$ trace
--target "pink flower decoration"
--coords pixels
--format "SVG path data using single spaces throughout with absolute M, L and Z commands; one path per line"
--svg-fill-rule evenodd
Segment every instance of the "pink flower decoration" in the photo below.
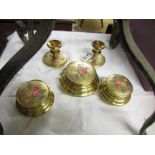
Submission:
M 33 90 L 34 95 L 36 96 L 40 96 L 40 88 L 38 87 L 34 87 Z
M 87 74 L 87 70 L 83 68 L 81 68 L 80 70 L 79 68 L 79 73 L 82 75 Z
M 122 82 L 120 80 L 116 80 L 115 82 L 115 86 L 119 88 L 122 86 Z

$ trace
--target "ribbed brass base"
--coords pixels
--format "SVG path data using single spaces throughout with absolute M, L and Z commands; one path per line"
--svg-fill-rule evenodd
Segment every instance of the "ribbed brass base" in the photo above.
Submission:
M 101 55 L 98 55 L 94 57 L 93 56 L 89 59 L 88 60 L 87 62 L 94 66 L 95 67 L 99 67 L 104 65 L 105 63 L 105 57 L 104 56 L 100 54 Z
M 54 95 L 51 91 L 50 94 L 46 102 L 41 104 L 39 107 L 33 108 L 25 108 L 20 105 L 16 99 L 16 107 L 19 111 L 20 112 L 24 115 L 31 117 L 34 117 L 39 116 L 49 111 L 51 108 L 53 104 L 54 100 Z
M 54 102 L 54 95 L 52 91 L 51 92 L 49 88 L 43 81 L 37 80 L 34 80 L 23 83 L 18 89 L 16 95 L 16 107 L 19 111 L 20 112 L 25 115 L 28 116 L 32 117 L 33 116 L 39 116 L 46 112 L 50 110 Z
M 91 65 L 87 63 L 79 61 L 76 61 L 72 62 L 64 69 L 60 75 L 59 79 L 61 88 L 66 92 L 71 95 L 76 96 L 86 96 L 90 95 L 94 93 L 98 87 L 99 80 L 94 67 Z
M 124 105 L 128 103 L 130 101 L 132 90 L 133 89 L 131 84 L 129 80 L 123 76 L 121 75 L 116 74 L 109 76 L 103 80 L 102 81 L 99 86 L 99 90 L 100 96 L 105 102 L 113 105 Z
M 59 79 L 61 86 L 62 89 L 67 93 L 74 96 L 88 96 L 92 94 L 97 90 L 98 84 L 98 77 L 96 77 L 94 81 L 90 84 L 85 86 L 83 85 L 78 85 L 72 82 L 68 79 L 66 77 L 65 71 L 63 71 L 60 76 Z
M 44 56 L 43 58 L 43 62 L 47 65 L 51 67 L 61 67 L 67 62 L 67 58 L 65 54 L 64 56 L 64 54 L 60 52 L 59 55 L 58 53 L 56 58 L 51 52 L 47 52 Z

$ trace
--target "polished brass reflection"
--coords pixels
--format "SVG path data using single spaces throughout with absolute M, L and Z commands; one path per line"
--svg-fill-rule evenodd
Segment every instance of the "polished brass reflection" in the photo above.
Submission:
M 43 81 L 37 80 L 34 80 L 26 82 L 19 87 L 16 94 L 16 106 L 19 111 L 20 112 L 25 115 L 28 116 L 32 117 L 33 116 L 39 116 L 43 114 L 44 113 L 48 112 L 51 108 L 53 104 L 54 100 L 54 95 L 52 91 L 51 92 L 49 88 Z
M 105 64 L 105 57 L 102 55 L 101 50 L 105 48 L 105 45 L 102 41 L 96 40 L 92 42 L 93 49 L 92 50 L 93 53 L 91 58 L 89 58 L 87 62 L 91 64 L 95 67 L 99 67 Z
M 65 54 L 60 51 L 60 49 L 62 45 L 62 43 L 58 40 L 50 40 L 47 44 L 47 45 L 50 49 L 50 51 L 45 54 L 43 58 L 43 62 L 47 65 L 53 67 L 60 67 L 64 65 L 67 61 L 67 58 Z
M 127 78 L 122 75 L 117 74 L 113 74 L 105 78 L 101 81 L 99 85 L 99 89 L 100 97 L 106 102 L 110 104 L 117 105 L 124 105 L 130 101 L 131 96 L 133 89 L 133 87 L 131 83 Z
M 59 79 L 61 88 L 66 92 L 71 95 L 76 96 L 86 96 L 90 95 L 94 93 L 98 87 L 99 79 L 98 81 L 98 76 L 97 76 L 95 68 L 91 65 L 85 62 L 78 61 L 74 61 L 69 64 L 68 65 L 61 73 Z

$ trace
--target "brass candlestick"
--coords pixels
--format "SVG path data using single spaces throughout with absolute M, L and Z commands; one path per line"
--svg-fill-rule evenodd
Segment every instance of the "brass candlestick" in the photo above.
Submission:
M 67 61 L 67 59 L 66 55 L 61 52 L 60 49 L 62 45 L 60 41 L 58 40 L 50 40 L 47 44 L 47 45 L 50 49 L 50 51 L 45 54 L 43 58 L 43 62 L 47 65 L 53 67 L 60 67 L 64 65 Z
M 99 67 L 103 65 L 104 65 L 105 61 L 105 57 L 101 54 L 101 50 L 105 48 L 105 45 L 102 41 L 96 40 L 92 42 L 93 49 L 92 50 L 93 53 L 91 58 L 89 58 L 87 62 L 91 64 L 95 67 Z

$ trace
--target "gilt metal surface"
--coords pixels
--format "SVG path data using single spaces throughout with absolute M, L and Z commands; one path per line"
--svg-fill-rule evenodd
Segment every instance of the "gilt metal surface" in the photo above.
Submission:
M 45 54 L 43 58 L 43 62 L 47 65 L 53 67 L 62 67 L 67 61 L 67 56 L 63 53 L 60 51 L 60 49 L 62 45 L 62 43 L 58 40 L 51 40 L 49 41 L 48 41 L 47 45 L 50 49 L 50 51 Z
M 105 44 L 101 41 L 100 40 L 96 40 L 92 42 L 93 49 L 92 50 L 92 54 L 91 58 L 89 58 L 87 62 L 91 64 L 95 67 L 99 67 L 105 64 L 105 57 L 101 54 L 101 50 L 105 48 Z
M 27 116 L 37 116 L 41 115 L 46 112 L 48 112 L 53 104 L 54 100 L 54 95 L 52 91 L 51 91 L 47 85 L 47 84 L 42 81 L 38 80 L 34 80 L 23 83 L 18 89 L 16 95 L 16 106 L 19 111 L 23 114 Z
M 129 102 L 133 89 L 131 82 L 125 77 L 122 75 L 116 74 L 112 74 L 105 78 L 100 82 L 99 89 L 100 95 L 103 100 L 108 103 L 115 105 L 124 105 Z
M 61 72 L 59 80 L 60 82 L 61 88 L 66 92 L 71 95 L 76 96 L 87 96 L 93 94 L 96 90 L 98 86 L 98 81 L 99 83 L 98 77 L 95 70 L 93 66 L 84 62 L 78 61 L 73 61 Z

